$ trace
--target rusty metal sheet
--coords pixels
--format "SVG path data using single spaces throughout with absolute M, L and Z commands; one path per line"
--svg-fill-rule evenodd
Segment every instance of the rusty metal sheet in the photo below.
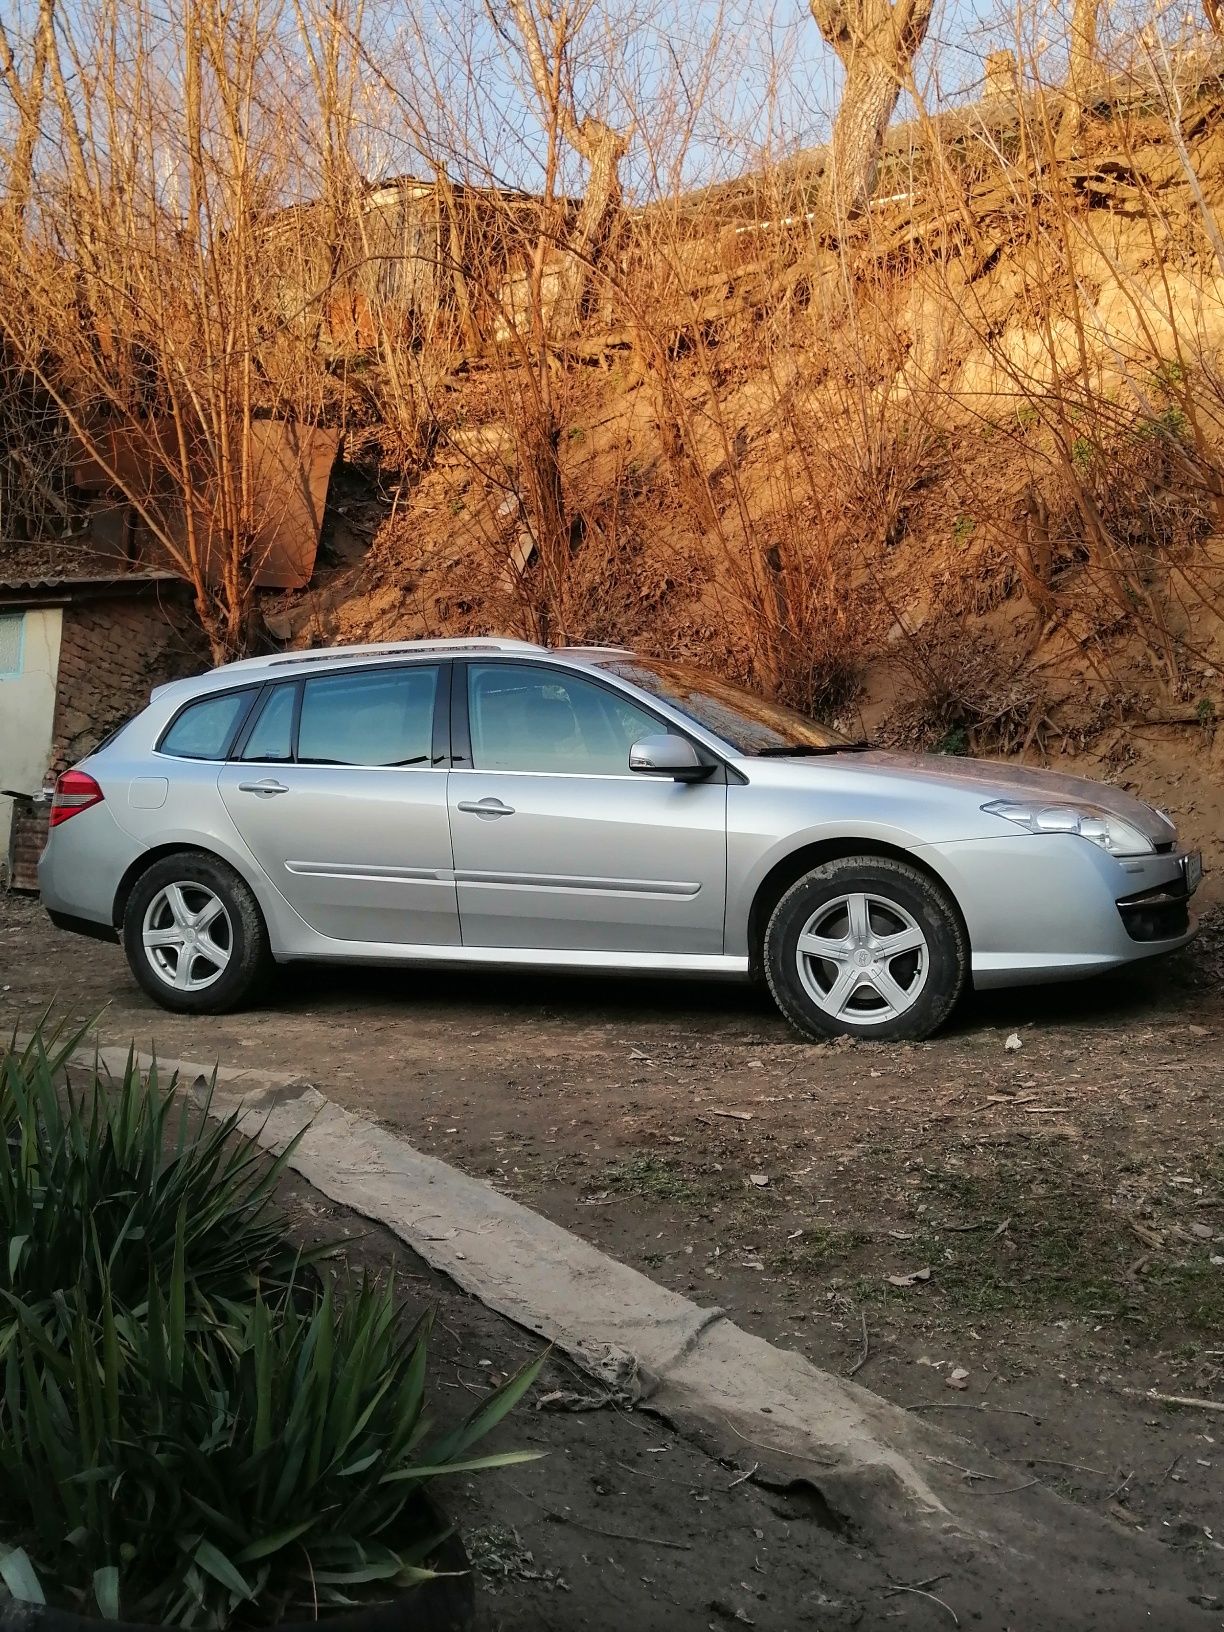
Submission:
M 96 460 L 80 449 L 74 463 L 74 483 L 88 501 L 89 537 L 96 560 L 122 567 L 176 568 L 178 564 L 139 516 L 132 502 L 133 496 L 155 515 L 183 556 L 187 555 L 187 529 L 182 485 L 172 478 L 176 459 L 173 424 L 168 420 L 152 420 L 107 432 Z M 341 431 L 270 419 L 252 422 L 253 463 L 252 482 L 255 504 L 252 574 L 260 588 L 304 588 L 313 574 L 329 480 L 339 446 Z M 209 579 L 218 578 L 222 564 L 219 553 L 208 541 L 212 519 L 219 511 L 219 496 L 203 436 L 197 435 L 187 456 L 191 483 L 197 493 L 196 522 Z

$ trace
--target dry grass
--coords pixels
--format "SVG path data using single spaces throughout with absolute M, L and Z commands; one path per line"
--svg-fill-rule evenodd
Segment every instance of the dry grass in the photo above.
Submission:
M 1062 89 L 1044 90 L 1020 39 L 1022 98 L 958 110 L 934 103 L 889 138 L 876 190 L 889 201 L 831 229 L 821 160 L 759 166 L 755 181 L 685 193 L 687 159 L 717 134 L 733 168 L 750 157 L 718 80 L 720 22 L 700 56 L 650 84 L 624 76 L 652 21 L 633 9 L 515 7 L 499 48 L 520 64 L 533 150 L 487 89 L 476 37 L 456 18 L 389 54 L 358 1 L 318 9 L 312 0 L 185 0 L 183 41 L 171 51 L 139 21 L 122 56 L 119 0 L 89 0 L 21 70 L 18 137 L 33 121 L 44 140 L 9 143 L 9 203 L 0 218 L 0 306 L 6 376 L 0 419 L 0 530 L 68 538 L 72 444 L 98 459 L 131 440 L 158 478 L 138 484 L 112 459 L 114 483 L 196 587 L 197 608 L 218 657 L 243 649 L 254 634 L 252 424 L 270 414 L 364 431 L 379 444 L 389 532 L 355 580 L 345 628 L 356 630 L 363 594 L 381 631 L 501 626 L 555 640 L 622 640 L 716 651 L 731 671 L 808 710 L 845 711 L 882 656 L 899 678 L 898 739 L 1022 749 L 1058 702 L 1044 648 L 1061 631 L 1087 684 L 1103 695 L 1143 664 L 1154 695 L 1197 696 L 1216 663 L 1221 588 L 1207 545 L 1224 515 L 1224 250 L 1212 210 L 1224 191 L 1220 87 L 1213 58 L 1120 36 L 1093 109 L 1069 123 Z M 393 136 L 423 177 L 420 189 L 370 191 L 368 171 Z M 494 189 L 490 151 L 543 177 L 536 197 Z M 620 209 L 627 174 L 650 194 L 648 209 Z M 75 77 L 90 52 L 110 65 L 100 78 Z M 762 94 L 778 95 L 786 66 L 775 63 Z

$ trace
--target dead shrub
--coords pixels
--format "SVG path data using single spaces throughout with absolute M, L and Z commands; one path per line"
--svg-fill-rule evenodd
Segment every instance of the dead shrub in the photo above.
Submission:
M 1026 748 L 1032 740 L 1043 716 L 1039 684 L 1021 657 L 1007 654 L 984 633 L 969 635 L 952 620 L 906 635 L 893 658 L 906 683 L 904 700 L 891 713 L 878 735 L 891 746 L 956 754 L 1005 754 Z

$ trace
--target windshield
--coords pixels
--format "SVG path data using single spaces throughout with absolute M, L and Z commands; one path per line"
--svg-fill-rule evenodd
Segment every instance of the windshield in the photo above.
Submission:
M 649 658 L 617 658 L 603 664 L 608 670 L 675 707 L 746 756 L 837 749 L 851 746 L 850 740 L 838 732 L 786 706 L 762 699 L 749 691 L 693 668 Z

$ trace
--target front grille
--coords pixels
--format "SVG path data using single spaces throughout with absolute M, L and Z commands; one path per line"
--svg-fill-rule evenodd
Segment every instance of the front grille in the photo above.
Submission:
M 1117 906 L 1128 935 L 1137 942 L 1156 942 L 1175 939 L 1187 933 L 1189 926 L 1189 902 L 1184 878 L 1179 878 L 1117 901 Z

